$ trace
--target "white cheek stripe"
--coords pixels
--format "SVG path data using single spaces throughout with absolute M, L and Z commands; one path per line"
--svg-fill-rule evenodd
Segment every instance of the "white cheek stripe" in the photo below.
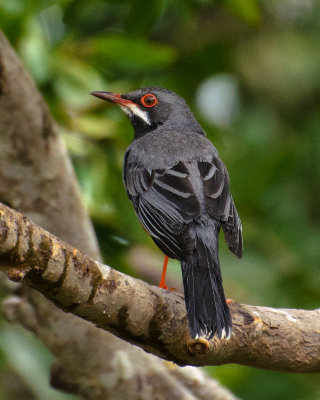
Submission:
M 142 110 L 139 107 L 139 106 L 133 103 L 126 106 L 124 106 L 120 105 L 121 109 L 130 117 L 130 116 L 135 115 L 137 116 L 145 122 L 146 124 L 151 125 L 149 117 L 147 112 Z

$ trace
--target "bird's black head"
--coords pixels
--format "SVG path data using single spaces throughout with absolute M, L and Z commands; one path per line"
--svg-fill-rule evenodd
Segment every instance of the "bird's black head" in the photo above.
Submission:
M 171 91 L 163 88 L 155 87 L 148 87 L 129 92 L 122 95 L 109 92 L 93 92 L 92 95 L 119 105 L 128 116 L 134 128 L 136 138 L 141 136 L 151 131 L 158 130 L 177 130 L 184 133 L 192 131 L 200 134 L 204 134 L 204 132 L 194 116 L 183 98 Z

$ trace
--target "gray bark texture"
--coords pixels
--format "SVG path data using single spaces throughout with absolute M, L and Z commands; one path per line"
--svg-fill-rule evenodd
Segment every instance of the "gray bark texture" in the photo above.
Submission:
M 73 287 L 74 279 L 69 282 L 69 270 L 77 254 L 86 254 L 96 260 L 100 260 L 99 250 L 91 223 L 83 207 L 71 163 L 57 133 L 57 129 L 43 100 L 31 78 L 26 72 L 4 35 L 0 31 L 0 200 L 6 205 L 2 205 L 2 225 L 0 240 L 6 248 L 0 255 L 2 270 L 16 281 L 22 281 L 26 268 L 36 277 L 44 266 L 34 264 L 39 257 L 48 261 L 46 265 L 48 282 L 57 278 L 57 273 L 62 273 L 50 290 L 57 295 L 56 304 L 68 311 L 72 309 L 73 299 L 76 303 L 94 282 L 86 279 L 86 267 L 76 279 L 78 287 Z M 2 303 L 2 312 L 9 321 L 16 322 L 33 332 L 50 350 L 57 357 L 51 372 L 51 382 L 54 387 L 76 394 L 88 399 L 198 399 L 236 399 L 231 393 L 195 367 L 182 368 L 159 359 L 70 313 L 64 312 L 43 296 L 25 285 L 8 285 L 1 276 L 0 282 L 11 294 Z M 13 235 L 17 234 L 14 248 L 9 249 Z M 49 234 L 47 245 L 37 241 Z M 64 246 L 74 252 L 69 260 Z M 46 232 L 43 228 L 70 244 L 64 243 Z M 21 211 L 25 217 L 5 206 L 7 205 Z M 100 262 L 92 261 L 91 273 L 95 267 Z M 30 236 L 25 238 L 26 231 L 22 232 L 27 225 Z M 61 283 L 67 291 L 60 292 Z M 78 288 L 80 297 L 76 300 Z M 64 265 L 59 263 L 64 257 Z M 35 222 L 30 223 L 26 216 Z M 112 292 L 113 282 L 109 288 Z

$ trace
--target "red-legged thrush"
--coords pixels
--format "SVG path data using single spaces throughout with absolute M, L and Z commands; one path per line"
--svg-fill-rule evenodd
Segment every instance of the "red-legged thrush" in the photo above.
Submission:
M 219 338 L 230 336 L 232 327 L 231 315 L 224 295 L 218 253 L 218 237 L 221 226 L 223 228 L 225 239 L 231 251 L 241 259 L 242 253 L 242 231 L 241 222 L 229 189 L 229 177 L 225 166 L 212 143 L 207 139 L 204 131 L 183 99 L 171 90 L 155 87 L 148 87 L 121 95 L 109 92 L 93 92 L 93 96 L 118 104 L 128 116 L 134 129 L 134 139 L 125 154 L 123 170 L 123 179 L 127 194 L 134 207 L 138 219 L 164 254 L 181 262 L 185 299 L 190 331 L 192 338 L 204 336 L 210 339 L 216 334 Z

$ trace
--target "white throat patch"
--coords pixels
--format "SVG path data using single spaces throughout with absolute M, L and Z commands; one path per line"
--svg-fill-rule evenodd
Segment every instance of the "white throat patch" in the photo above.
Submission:
M 129 104 L 126 106 L 119 105 L 122 110 L 130 117 L 130 116 L 135 115 L 144 121 L 146 124 L 151 125 L 151 123 L 147 112 L 140 109 L 139 106 L 133 103 L 131 104 Z

